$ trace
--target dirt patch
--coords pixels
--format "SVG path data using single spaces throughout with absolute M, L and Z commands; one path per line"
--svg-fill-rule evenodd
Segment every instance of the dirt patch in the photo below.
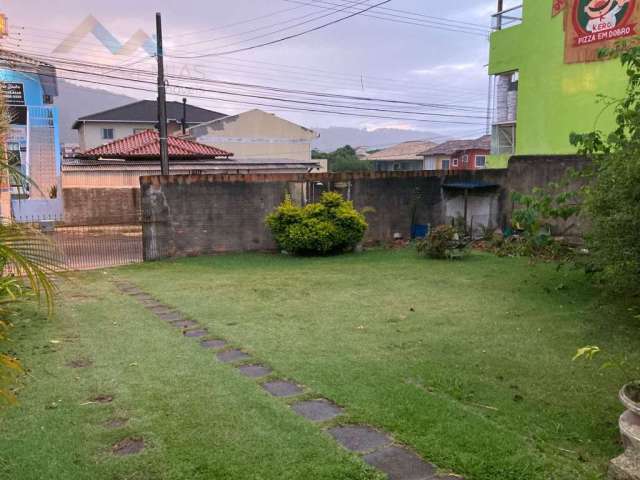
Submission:
M 76 369 L 92 367 L 93 363 L 91 360 L 84 358 L 78 358 L 80 359 L 76 359 L 69 361 L 66 365 L 67 367 Z
M 101 394 L 91 399 L 91 402 L 104 404 L 113 402 L 114 398 L 112 395 Z
M 104 424 L 105 428 L 110 429 L 118 429 L 124 427 L 128 423 L 128 419 L 124 418 L 115 418 L 109 420 Z
M 131 455 L 140 453 L 145 448 L 145 444 L 143 439 L 139 437 L 130 437 L 124 439 L 112 446 L 112 453 L 115 455 Z

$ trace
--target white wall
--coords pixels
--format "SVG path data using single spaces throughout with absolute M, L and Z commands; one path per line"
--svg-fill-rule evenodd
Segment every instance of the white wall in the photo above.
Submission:
M 251 111 L 192 128 L 189 133 L 198 142 L 214 146 L 233 153 L 235 158 L 281 158 L 295 160 L 311 160 L 311 142 L 318 136 L 312 131 L 269 113 L 258 110 Z
M 114 122 L 96 123 L 82 123 L 78 131 L 79 135 L 79 142 L 81 151 L 85 151 L 134 134 L 134 130 L 139 129 L 154 129 L 156 124 L 150 123 L 118 123 Z M 104 140 L 102 137 L 102 130 L 105 128 L 114 128 L 114 136 L 113 140 Z

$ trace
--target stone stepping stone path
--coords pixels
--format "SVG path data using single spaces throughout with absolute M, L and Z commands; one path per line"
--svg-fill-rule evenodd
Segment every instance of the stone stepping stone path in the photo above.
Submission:
M 364 462 L 386 474 L 389 480 L 463 480 L 461 476 L 449 475 L 440 475 L 436 466 L 426 461 L 407 447 L 397 444 L 389 434 L 366 425 L 346 425 L 329 428 L 325 431 L 339 444 L 346 449 L 360 456 Z M 136 299 L 158 317 L 173 326 L 184 330 L 184 337 L 200 338 L 208 336 L 207 329 L 198 327 L 197 323 L 184 317 L 181 313 L 158 301 L 131 283 L 121 281 L 115 284 L 124 293 Z M 315 423 L 320 423 L 334 420 L 346 412 L 328 399 L 316 399 L 299 401 L 291 405 L 291 409 L 304 418 Z M 203 349 L 217 350 L 216 357 L 220 362 L 228 364 L 239 363 L 251 359 L 250 355 L 239 349 L 226 349 L 229 343 L 222 339 L 205 338 L 199 342 Z M 274 397 L 286 399 L 304 394 L 304 389 L 295 383 L 283 380 L 272 380 L 261 384 L 262 388 Z M 112 447 L 112 454 L 117 455 L 129 455 L 141 452 L 146 447 L 142 438 L 130 437 L 119 442 Z M 249 378 L 258 379 L 269 376 L 273 373 L 271 369 L 260 364 L 240 364 L 235 366 L 239 373 Z
M 183 315 L 178 312 L 167 312 L 169 313 L 156 314 L 160 319 L 172 323 L 170 322 L 175 322 L 183 320 L 186 320 Z
M 203 340 L 200 344 L 203 348 L 208 349 L 221 349 L 226 347 L 227 346 L 227 342 L 223 340 L 213 339 L 209 339 L 211 340 Z
M 246 360 L 250 358 L 248 354 L 240 350 L 234 349 L 230 350 L 219 352 L 216 356 L 218 360 L 224 363 L 233 363 L 239 361 Z
M 190 338 L 198 338 L 206 336 L 208 333 L 206 330 L 202 329 L 198 329 L 194 330 L 191 330 L 184 332 L 184 336 Z
M 140 438 L 126 438 L 116 443 L 112 448 L 112 454 L 121 456 L 137 454 L 143 451 L 145 447 L 144 439 Z
M 244 365 L 237 368 L 242 375 L 252 378 L 259 378 L 264 377 L 269 375 L 273 372 L 270 368 L 260 365 Z
M 293 383 L 281 380 L 276 380 L 262 384 L 262 387 L 274 397 L 290 397 L 298 395 L 303 393 L 303 389 L 297 385 Z
M 417 455 L 403 448 L 391 446 L 364 456 L 364 461 L 370 465 L 384 472 L 388 475 L 389 480 L 429 480 L 438 478 L 436 474 L 437 470 L 435 466 L 424 461 Z
M 319 422 L 329 421 L 343 414 L 343 409 L 324 399 L 314 400 L 301 402 L 292 405 L 292 409 L 297 413 L 310 421 Z
M 180 320 L 176 321 L 170 322 L 170 325 L 176 328 L 183 329 L 195 327 L 198 325 L 196 322 L 189 320 Z
M 364 453 L 374 451 L 392 444 L 392 440 L 389 436 L 370 427 L 355 425 L 353 426 L 344 426 L 333 428 L 328 430 L 329 434 L 340 444 L 345 448 L 356 453 Z

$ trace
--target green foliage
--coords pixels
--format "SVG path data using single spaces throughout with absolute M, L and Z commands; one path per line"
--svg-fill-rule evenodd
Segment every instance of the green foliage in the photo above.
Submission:
M 330 172 L 342 172 L 365 171 L 370 171 L 372 168 L 371 162 L 360 160 L 357 156 L 355 151 L 351 146 L 347 145 L 336 150 L 330 153 L 325 153 L 315 150 L 311 153 L 314 159 L 328 159 L 328 168 Z
M 0 406 L 3 400 L 14 403 L 16 398 L 10 390 L 22 369 L 19 361 L 7 352 L 8 336 L 13 325 L 11 320 L 15 313 L 15 304 L 26 299 L 44 299 L 49 311 L 53 310 L 54 288 L 50 278 L 60 266 L 56 253 L 48 239 L 34 229 L 0 218 Z M 6 107 L 0 98 L 0 183 L 22 184 L 30 181 L 7 160 L 5 145 L 9 124 Z
M 615 106 L 616 128 L 608 134 L 598 131 L 582 134 L 572 134 L 571 142 L 578 147 L 581 154 L 586 155 L 592 160 L 592 167 L 583 174 L 588 183 L 582 192 L 585 211 L 591 223 L 591 229 L 588 240 L 592 263 L 591 270 L 603 280 L 603 284 L 610 287 L 612 291 L 637 293 L 640 285 L 640 48 L 635 41 L 630 49 L 621 48 L 614 49 L 611 56 L 619 57 L 628 77 L 628 83 L 625 96 L 622 100 L 610 99 L 608 107 Z
M 565 259 L 571 254 L 571 250 L 557 242 L 552 235 L 552 224 L 559 220 L 566 221 L 580 212 L 580 206 L 578 202 L 578 192 L 570 188 L 569 180 L 574 174 L 569 172 L 566 179 L 562 182 L 548 184 L 545 188 L 534 188 L 530 194 L 524 194 L 514 191 L 511 196 L 514 206 L 511 223 L 517 235 L 507 238 L 492 238 L 490 243 L 493 251 L 500 256 L 526 256 L 550 259 Z M 571 224 L 564 232 L 572 228 Z
M 620 371 L 625 378 L 630 381 L 636 373 L 633 373 L 634 365 L 630 366 L 630 360 L 626 354 L 623 354 L 617 358 L 614 358 L 601 364 L 600 369 L 609 369 L 614 368 Z M 579 360 L 594 361 L 596 357 L 603 353 L 599 346 L 587 346 L 578 349 L 572 360 L 575 362 Z
M 267 217 L 266 222 L 273 234 L 276 241 L 280 248 L 290 253 L 301 255 L 326 255 L 340 253 L 353 249 L 362 239 L 368 226 L 363 214 L 358 212 L 353 206 L 352 202 L 346 201 L 339 193 L 328 192 L 323 194 L 319 203 L 310 204 L 304 207 L 298 207 L 288 198 L 272 213 Z
M 555 220 L 561 219 L 566 221 L 580 211 L 577 202 L 577 192 L 570 190 L 566 190 L 567 183 L 551 183 L 545 188 L 534 188 L 529 196 L 518 192 L 512 192 L 512 200 L 516 206 L 512 216 L 512 223 L 518 230 L 522 230 L 529 238 L 551 231 L 550 224 Z
M 464 257 L 469 251 L 470 241 L 461 235 L 455 227 L 447 225 L 440 225 L 433 230 L 426 238 L 417 242 L 416 246 L 419 254 L 436 259 L 451 259 Z
M 557 241 L 556 242 L 550 235 L 541 234 L 533 237 L 519 236 L 504 237 L 495 234 L 488 243 L 489 250 L 500 257 L 529 257 L 544 260 L 571 261 L 575 259 L 575 253 L 572 248 Z

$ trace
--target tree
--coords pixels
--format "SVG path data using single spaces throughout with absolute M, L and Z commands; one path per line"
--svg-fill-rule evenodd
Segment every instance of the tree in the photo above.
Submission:
M 608 106 L 615 107 L 616 128 L 607 135 L 598 130 L 584 134 L 572 134 L 571 140 L 581 154 L 587 155 L 592 161 L 592 165 L 584 174 L 588 184 L 582 189 L 583 213 L 587 215 L 591 223 L 591 228 L 587 239 L 593 261 L 593 269 L 610 287 L 623 292 L 640 291 L 640 48 L 635 41 L 635 47 L 619 46 L 603 55 L 618 56 L 628 76 L 628 83 L 623 100 L 607 99 Z
M 311 156 L 315 159 L 328 159 L 328 167 L 330 172 L 368 171 L 372 170 L 371 162 L 365 161 L 358 158 L 354 149 L 351 146 L 347 145 L 329 153 L 324 153 L 314 149 Z

